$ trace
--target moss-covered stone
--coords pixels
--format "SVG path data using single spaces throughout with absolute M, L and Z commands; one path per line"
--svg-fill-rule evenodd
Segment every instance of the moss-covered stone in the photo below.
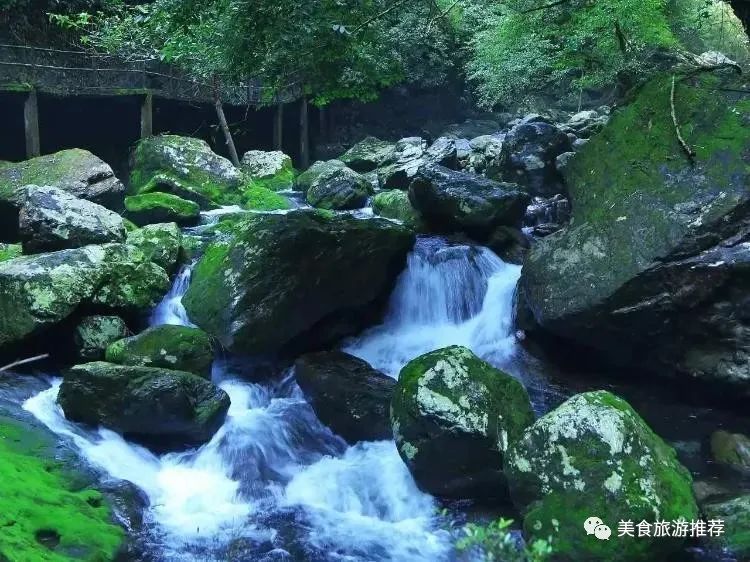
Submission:
M 183 236 L 176 223 L 164 223 L 147 225 L 141 228 L 128 233 L 127 238 L 127 243 L 140 249 L 147 258 L 160 266 L 169 272 L 174 271 L 180 258 Z
M 124 321 L 119 316 L 108 316 L 97 315 L 84 317 L 75 329 L 74 342 L 77 348 L 79 358 L 85 361 L 103 360 L 108 345 L 127 336 L 128 329 Z
M 274 191 L 289 190 L 293 188 L 296 174 L 290 157 L 279 150 L 270 152 L 255 150 L 244 153 L 241 163 L 241 169 L 250 180 L 261 187 Z
M 10 244 L 0 243 L 0 262 L 6 261 L 20 256 L 22 255 L 22 248 L 21 244 Z
M 383 141 L 375 137 L 369 136 L 364 139 L 353 146 L 345 153 L 340 157 L 340 161 L 355 171 L 362 173 L 373 171 L 385 162 L 392 153 L 394 149 L 394 143 Z
M 243 207 L 250 210 L 265 211 L 285 210 L 291 207 L 290 201 L 285 197 L 266 187 L 253 181 L 245 189 L 243 193 L 242 204 Z
M 272 353 L 288 345 L 314 345 L 319 340 L 328 342 L 357 330 L 368 317 L 367 313 L 389 291 L 413 243 L 413 234 L 400 225 L 379 219 L 364 221 L 345 216 L 331 216 L 315 211 L 293 211 L 285 215 L 251 213 L 243 218 L 229 223 L 230 236 L 208 247 L 193 272 L 190 287 L 182 300 L 192 321 L 216 338 L 228 349 L 248 353 Z
M 338 210 L 355 209 L 364 207 L 372 190 L 372 185 L 364 176 L 348 168 L 344 167 L 324 171 L 317 176 L 306 193 L 307 202 L 314 207 L 330 210 Z
M 207 334 L 200 329 L 184 326 L 164 325 L 149 328 L 141 333 L 112 343 L 106 349 L 106 361 L 115 364 L 164 368 L 188 372 L 210 379 L 213 354 L 211 343 Z
M 746 560 L 750 555 L 750 495 L 744 495 L 725 502 L 714 503 L 704 506 L 704 515 L 710 520 L 722 520 L 724 524 L 724 534 L 719 536 L 709 538 L 709 543 L 726 550 L 738 560 Z
M 713 433 L 711 437 L 710 444 L 712 456 L 716 462 L 750 474 L 750 438 L 745 435 L 720 430 Z
M 174 222 L 180 225 L 192 225 L 198 223 L 200 215 L 200 208 L 198 204 L 169 193 L 154 192 L 131 196 L 125 198 L 125 217 L 141 227 L 149 224 Z
M 171 135 L 160 135 L 140 141 L 133 154 L 133 164 L 128 191 L 132 195 L 156 191 L 171 192 L 183 198 L 197 202 L 204 208 L 238 203 L 245 183 L 242 173 L 232 165 L 230 161 L 212 152 L 207 143 L 200 139 Z
M 305 171 L 297 176 L 295 185 L 296 189 L 305 193 L 309 190 L 315 180 L 324 173 L 329 173 L 336 169 L 346 168 L 346 165 L 342 162 L 338 160 L 331 160 L 327 161 L 317 161 Z
M 457 498 L 506 498 L 508 491 L 503 469 L 503 461 L 509 447 L 534 420 L 529 398 L 522 384 L 512 377 L 481 360 L 465 347 L 452 346 L 425 354 L 409 362 L 401 371 L 391 404 L 391 420 L 394 437 L 400 454 L 420 487 L 435 495 Z
M 66 371 L 57 399 L 69 420 L 96 426 L 101 425 L 142 440 L 158 439 L 162 447 L 200 444 L 210 439 L 223 423 L 230 404 L 229 395 L 205 379 L 186 372 L 150 367 L 116 365 L 104 362 L 94 362 L 76 366 Z
M 16 422 L 0 416 L 0 540 L 0 559 L 35 562 L 108 561 L 114 559 L 124 537 L 123 529 L 111 523 L 111 511 L 101 493 L 95 490 L 77 488 L 69 477 L 53 460 L 42 453 L 48 447 L 38 435 Z
M 641 561 L 662 560 L 680 549 L 685 539 L 665 537 L 621 537 L 616 540 L 601 540 L 585 532 L 583 524 L 590 516 L 598 517 L 615 532 L 619 521 L 647 522 L 697 519 L 698 511 L 692 491 L 690 474 L 678 461 L 674 450 L 661 440 L 624 400 L 606 391 L 598 391 L 576 395 L 531 425 L 510 449 L 506 457 L 505 469 L 514 503 L 524 516 L 524 533 L 528 541 L 551 538 L 556 560 L 575 561 Z
M 534 246 L 525 261 L 520 288 L 539 326 L 557 335 L 600 350 L 614 360 L 636 362 L 643 368 L 667 376 L 678 374 L 747 388 L 750 324 L 730 312 L 744 305 L 745 268 L 750 259 L 743 244 L 738 244 L 750 207 L 750 99 L 731 91 L 748 87 L 745 80 L 721 72 L 676 77 L 675 111 L 684 139 L 695 152 L 695 164 L 691 163 L 677 139 L 670 108 L 671 74 L 651 81 L 634 96 L 632 102 L 615 113 L 608 125 L 579 152 L 566 171 L 573 213 L 569 228 L 546 238 Z
M 422 228 L 422 222 L 420 214 L 412 206 L 407 193 L 401 190 L 388 190 L 379 193 L 374 196 L 372 200 L 372 204 L 373 212 L 377 215 L 401 221 L 408 226 L 415 228 Z

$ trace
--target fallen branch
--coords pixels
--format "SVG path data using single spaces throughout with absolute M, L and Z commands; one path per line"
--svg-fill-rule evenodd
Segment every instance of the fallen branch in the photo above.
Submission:
M 0 372 L 7 371 L 19 366 L 48 358 L 50 354 L 47 353 L 28 358 L 15 361 L 0 368 Z
M 673 73 L 672 79 L 670 97 L 671 115 L 677 138 L 682 148 L 686 154 L 691 164 L 695 164 L 695 160 L 696 154 L 683 138 L 677 119 L 675 107 L 675 84 L 676 78 Z

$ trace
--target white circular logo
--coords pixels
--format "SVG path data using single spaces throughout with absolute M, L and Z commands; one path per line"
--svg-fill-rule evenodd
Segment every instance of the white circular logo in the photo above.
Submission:
M 609 526 L 605 525 L 603 521 L 598 517 L 593 516 L 586 519 L 584 523 L 584 528 L 589 536 L 593 534 L 598 540 L 609 540 L 612 532 Z

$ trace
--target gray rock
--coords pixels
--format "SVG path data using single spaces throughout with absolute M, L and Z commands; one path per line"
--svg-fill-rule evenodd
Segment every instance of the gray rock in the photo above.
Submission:
M 373 136 L 369 136 L 356 144 L 340 157 L 340 160 L 349 167 L 354 170 L 361 173 L 371 172 L 383 164 L 391 154 L 394 148 L 393 142 L 383 141 Z
M 108 316 L 97 315 L 84 317 L 75 329 L 74 340 L 80 359 L 86 361 L 94 361 L 103 359 L 108 345 L 128 335 L 128 329 L 124 321 L 117 316 Z
M 362 175 L 348 168 L 344 167 L 324 171 L 317 176 L 306 193 L 307 202 L 314 207 L 331 210 L 340 210 L 355 209 L 364 207 L 372 190 L 372 183 Z

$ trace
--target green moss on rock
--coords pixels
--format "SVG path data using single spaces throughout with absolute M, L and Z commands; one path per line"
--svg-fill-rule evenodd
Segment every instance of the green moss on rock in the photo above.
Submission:
M 78 358 L 87 361 L 99 360 L 104 358 L 105 351 L 108 345 L 127 336 L 128 329 L 124 321 L 116 316 L 95 315 L 83 318 L 76 328 L 74 336 L 74 341 L 78 351 Z
M 407 193 L 401 190 L 396 189 L 381 192 L 375 195 L 372 200 L 372 207 L 375 214 L 384 217 L 399 220 L 408 226 L 416 228 L 421 227 L 422 221 L 420 214 L 412 206 Z
M 161 266 L 167 271 L 173 271 L 179 261 L 183 236 L 176 223 L 148 224 L 143 227 L 127 234 L 127 243 L 136 247 L 143 252 L 147 259 Z
M 22 255 L 22 248 L 21 244 L 10 244 L 0 243 L 0 262 L 9 260 L 17 257 Z
M 285 197 L 268 188 L 263 186 L 262 182 L 255 180 L 244 190 L 242 201 L 242 206 L 250 210 L 265 211 L 284 210 L 291 207 L 289 200 Z
M 125 217 L 141 227 L 149 224 L 174 222 L 181 225 L 190 225 L 198 222 L 200 214 L 199 204 L 168 193 L 154 192 L 125 197 Z
M 709 519 L 724 520 L 724 535 L 709 538 L 709 542 L 721 549 L 726 549 L 739 560 L 746 560 L 750 555 L 750 495 L 745 495 L 723 502 L 714 503 L 704 506 L 705 517 Z
M 241 163 L 241 169 L 249 180 L 259 186 L 272 191 L 290 190 L 294 186 L 296 174 L 290 157 L 279 150 L 270 152 L 255 150 L 244 153 Z

